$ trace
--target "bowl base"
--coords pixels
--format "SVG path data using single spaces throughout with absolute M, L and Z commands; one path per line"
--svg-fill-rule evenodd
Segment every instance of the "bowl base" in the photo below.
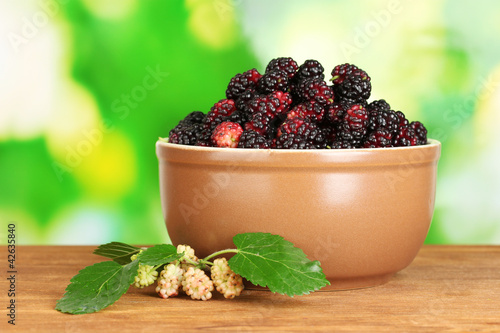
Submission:
M 327 279 L 330 281 L 331 285 L 325 287 L 320 290 L 320 292 L 337 291 L 349 290 L 366 288 L 378 286 L 386 283 L 393 277 L 394 273 L 390 273 L 388 274 L 378 275 L 374 276 L 339 279 Z M 255 290 L 268 291 L 269 289 L 265 287 L 257 286 L 253 284 L 248 281 L 245 281 L 245 288 L 249 290 Z

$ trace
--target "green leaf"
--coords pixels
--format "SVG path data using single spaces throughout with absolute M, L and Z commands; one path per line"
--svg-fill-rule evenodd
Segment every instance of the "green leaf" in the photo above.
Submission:
M 160 244 L 162 245 L 157 245 L 147 249 L 140 253 L 138 257 L 138 261 L 142 264 L 153 266 L 169 263 L 182 257 L 184 253 L 178 254 L 175 246 L 168 244 Z
M 308 294 L 325 286 L 330 284 L 322 271 L 319 261 L 313 261 L 309 260 L 302 250 L 296 247 L 290 242 L 278 235 L 274 235 L 267 233 L 242 233 L 233 237 L 233 241 L 239 251 L 229 260 L 229 264 L 232 270 L 256 285 L 267 286 L 272 292 L 276 292 L 290 296 Z
M 136 260 L 124 266 L 112 261 L 101 262 L 85 268 L 72 278 L 63 297 L 57 301 L 56 310 L 67 313 L 78 314 L 82 314 L 96 312 L 112 304 L 120 298 L 128 289 L 137 274 L 139 262 Z
M 140 248 L 123 243 L 117 242 L 112 242 L 105 244 L 101 245 L 92 253 L 98 255 L 112 259 L 118 263 L 122 265 L 130 263 L 131 261 L 130 257 L 137 253 L 141 250 Z

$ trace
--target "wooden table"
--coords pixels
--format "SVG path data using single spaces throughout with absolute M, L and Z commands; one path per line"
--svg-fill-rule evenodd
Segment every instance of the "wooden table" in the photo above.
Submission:
M 418 330 L 425 332 L 500 331 L 500 247 L 488 246 L 424 246 L 415 260 L 409 267 L 399 273 L 387 284 L 371 288 L 347 291 L 319 292 L 306 296 L 292 298 L 273 294 L 267 291 L 245 290 L 241 296 L 234 300 L 225 300 L 216 293 L 214 299 L 206 302 L 192 300 L 184 296 L 163 300 L 156 295 L 152 287 L 141 290 L 133 288 L 115 304 L 98 313 L 83 315 L 69 315 L 53 310 L 57 300 L 62 296 L 70 278 L 85 266 L 98 262 L 100 258 L 92 254 L 93 247 L 81 246 L 18 246 L 16 261 L 18 267 L 16 291 L 16 326 L 8 325 L 6 314 L 8 281 L 2 277 L 0 284 L 0 292 L 2 296 L 0 324 L 1 332 L 42 332 L 133 331 L 137 332 L 226 331 L 366 331 L 371 332 L 378 331 L 397 332 Z M 2 275 L 6 274 L 6 247 L 2 246 Z

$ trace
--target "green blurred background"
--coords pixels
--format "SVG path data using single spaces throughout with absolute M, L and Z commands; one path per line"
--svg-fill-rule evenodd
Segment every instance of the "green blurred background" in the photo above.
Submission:
M 155 140 L 164 135 L 187 113 L 194 110 L 208 111 L 212 104 L 223 97 L 227 83 L 234 74 L 255 67 L 262 71 L 269 60 L 279 56 L 292 56 L 300 63 L 309 58 L 318 59 L 329 73 L 335 65 L 347 62 L 354 63 L 368 72 L 373 82 L 372 99 L 385 98 L 395 110 L 403 110 L 409 119 L 422 121 L 429 130 L 429 136 L 442 142 L 435 213 L 427 243 L 469 243 L 500 244 L 500 186 L 498 128 L 500 113 L 500 1 L 351 1 L 149 0 L 65 0 L 15 1 L 0 2 L 1 39 L 0 45 L 0 220 L 5 223 L 16 222 L 19 242 L 25 244 L 96 244 L 111 241 L 150 244 L 169 240 L 160 211 Z

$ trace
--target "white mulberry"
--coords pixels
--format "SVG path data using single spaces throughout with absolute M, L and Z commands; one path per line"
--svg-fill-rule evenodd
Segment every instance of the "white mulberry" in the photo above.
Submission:
M 134 282 L 134 286 L 138 288 L 143 288 L 148 286 L 154 283 L 158 276 L 158 272 L 153 268 L 155 267 L 149 265 L 139 264 L 138 273 L 135 277 Z M 138 255 L 143 252 L 146 248 L 142 248 L 139 252 L 135 254 L 130 257 L 131 261 L 137 260 Z
M 213 283 L 203 270 L 193 267 L 189 267 L 187 271 L 184 273 L 184 277 L 182 281 L 183 288 L 184 292 L 188 295 L 193 299 L 204 300 L 204 301 L 210 299 L 212 295 L 211 291 L 213 291 Z
M 161 297 L 165 299 L 169 297 L 177 296 L 182 283 L 183 275 L 186 271 L 177 265 L 173 264 L 164 265 L 164 269 L 162 270 L 158 279 L 158 286 L 156 287 L 156 291 L 159 295 Z
M 211 275 L 213 282 L 216 287 L 217 291 L 224 295 L 225 299 L 232 299 L 236 296 L 240 295 L 242 290 L 244 289 L 243 280 L 241 276 L 233 272 L 229 266 L 226 258 L 220 258 L 214 260 L 214 264 L 211 268 Z
M 139 267 L 137 271 L 138 273 L 135 277 L 134 283 L 135 287 L 139 288 L 143 288 L 148 286 L 154 283 L 156 280 L 158 276 L 158 272 L 154 269 L 154 266 L 139 264 Z
M 177 253 L 181 253 L 184 252 L 184 257 L 196 262 L 198 261 L 198 259 L 193 248 L 188 245 L 184 245 L 182 244 L 177 246 Z M 189 268 L 190 267 L 194 267 L 194 265 L 190 263 L 189 263 L 185 260 L 181 260 L 180 263 L 181 268 L 185 270 L 186 272 Z M 178 263 L 178 261 L 173 261 L 174 264 Z

